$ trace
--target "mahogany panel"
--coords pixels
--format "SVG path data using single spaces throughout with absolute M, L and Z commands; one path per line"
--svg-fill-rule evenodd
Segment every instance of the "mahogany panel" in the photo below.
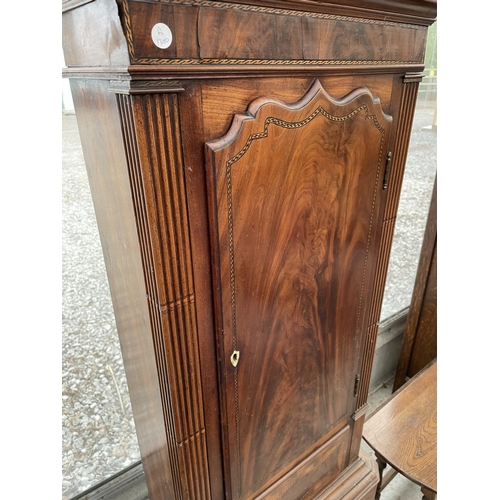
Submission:
M 354 462 L 344 469 L 343 473 L 329 486 L 314 499 L 316 500 L 374 500 L 379 477 L 375 461 L 372 456 L 360 449 L 359 455 Z
M 295 462 L 299 455 L 313 449 L 322 438 L 333 434 L 354 410 L 354 382 L 359 352 L 359 342 L 366 318 L 365 301 L 367 270 L 376 255 L 369 250 L 374 228 L 377 223 L 381 186 L 381 169 L 391 122 L 367 89 L 358 89 L 339 101 L 332 100 L 317 80 L 305 97 L 292 106 L 262 98 L 253 103 L 246 115 L 237 115 L 228 134 L 220 140 L 207 143 L 207 158 L 214 177 L 210 180 L 215 221 L 211 221 L 214 241 L 221 259 L 216 259 L 220 283 L 220 319 L 218 330 L 221 341 L 228 431 L 226 435 L 231 465 L 231 482 L 238 489 L 232 492 L 233 498 L 250 498 L 255 491 L 284 474 Z M 237 350 L 242 358 L 235 368 L 231 363 L 230 357 Z
M 299 17 L 276 16 L 267 14 L 258 14 L 250 17 L 237 7 L 233 9 L 221 10 L 210 8 L 204 8 L 200 10 L 200 23 L 210 29 L 200 31 L 200 58 L 243 59 L 295 59 L 302 49 L 300 35 L 301 21 Z M 231 36 L 223 36 L 224 27 L 230 27 Z M 259 36 L 254 35 L 259 32 Z
M 147 57 L 156 59 L 163 58 L 199 58 L 198 36 L 199 10 L 198 6 L 184 6 L 170 5 L 158 2 L 150 3 L 132 1 L 124 3 L 123 8 L 128 9 L 127 14 L 130 20 L 130 31 L 126 31 L 129 39 L 129 48 L 132 52 L 133 59 Z M 159 48 L 152 42 L 151 31 L 156 23 L 165 23 L 171 30 L 173 35 L 172 44 L 166 49 Z
M 426 29 L 421 26 L 329 14 L 319 14 L 298 10 L 272 8 L 226 2 L 187 0 L 161 0 L 152 4 L 134 0 L 122 0 L 123 8 L 127 21 L 125 25 L 130 54 L 134 63 L 143 64 L 209 64 L 219 63 L 240 64 L 245 61 L 267 65 L 272 62 L 306 64 L 315 61 L 331 64 L 335 61 L 356 64 L 422 64 L 425 50 Z M 165 22 L 172 29 L 173 43 L 166 49 L 158 49 L 151 39 L 151 30 L 157 22 Z M 356 45 L 350 42 L 355 37 Z
M 410 22 L 425 26 L 432 24 L 436 16 L 436 0 L 405 0 L 404 2 L 399 0 L 324 0 L 320 2 L 312 2 L 309 0 L 253 0 L 251 4 L 255 5 L 270 6 L 278 8 L 295 9 L 304 11 L 321 13 L 321 12 L 343 16 L 348 15 L 362 18 L 366 18 L 397 22 Z M 249 0 L 233 0 L 233 3 L 247 4 Z
M 263 96 L 272 96 L 276 99 L 291 103 L 295 102 L 303 96 L 311 86 L 316 78 L 309 76 L 294 77 L 285 76 L 278 78 L 265 78 L 255 79 L 250 82 L 245 79 L 231 79 L 213 80 L 205 82 L 202 87 L 204 132 L 206 141 L 215 140 L 228 132 L 235 113 L 245 113 L 249 103 Z M 392 102 L 393 84 L 394 77 L 390 75 L 374 75 L 369 77 L 363 76 L 345 75 L 343 76 L 325 76 L 321 78 L 321 83 L 327 93 L 336 99 L 340 99 L 347 94 L 354 88 L 369 85 L 371 93 L 380 100 L 380 104 L 384 113 L 391 115 L 397 110 Z
M 270 488 L 257 497 L 257 500 L 281 500 L 284 498 L 300 498 L 305 500 L 315 498 L 317 494 L 343 470 L 347 464 L 347 452 L 349 448 L 349 440 L 350 434 L 348 425 L 341 430 L 330 440 L 313 453 L 297 467 Z

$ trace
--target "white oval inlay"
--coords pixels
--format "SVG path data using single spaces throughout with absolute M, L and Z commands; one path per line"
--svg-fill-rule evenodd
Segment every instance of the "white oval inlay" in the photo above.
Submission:
M 151 36 L 153 41 L 156 46 L 162 49 L 166 49 L 171 45 L 173 38 L 172 33 L 170 29 L 166 24 L 162 23 L 158 23 L 153 26 L 151 33 Z

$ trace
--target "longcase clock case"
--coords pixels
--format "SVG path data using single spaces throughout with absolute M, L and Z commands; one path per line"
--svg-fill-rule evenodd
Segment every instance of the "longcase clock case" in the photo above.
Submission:
M 421 80 L 427 27 L 435 17 L 434 2 L 388 2 L 384 0 L 312 3 L 303 1 L 218 2 L 205 0 L 69 0 L 63 3 L 63 45 L 102 243 L 150 499 L 223 500 L 373 499 L 379 472 L 371 459 L 359 451 L 384 285 L 418 85 Z M 172 31 L 172 45 L 159 49 L 150 34 L 157 23 L 167 24 Z

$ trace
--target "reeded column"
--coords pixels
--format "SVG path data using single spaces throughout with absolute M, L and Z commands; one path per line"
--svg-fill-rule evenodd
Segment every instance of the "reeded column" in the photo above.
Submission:
M 387 196 L 383 219 L 383 223 L 375 276 L 372 299 L 369 309 L 369 316 L 367 332 L 365 339 L 363 355 L 363 363 L 361 371 L 356 411 L 353 417 L 356 426 L 362 425 L 367 409 L 368 394 L 377 338 L 384 291 L 397 213 L 413 120 L 417 97 L 418 86 L 424 75 L 421 72 L 417 74 L 408 74 L 403 77 L 403 87 L 401 98 L 400 110 L 392 154 L 390 169 L 387 173 Z M 352 446 L 351 453 L 355 450 L 356 446 Z
M 122 86 L 115 85 L 121 118 L 142 259 L 159 380 L 173 485 L 176 499 L 204 500 L 210 498 L 209 480 L 197 332 L 194 288 L 184 174 L 180 137 L 177 85 L 167 84 L 162 87 L 157 83 L 139 82 L 126 93 Z

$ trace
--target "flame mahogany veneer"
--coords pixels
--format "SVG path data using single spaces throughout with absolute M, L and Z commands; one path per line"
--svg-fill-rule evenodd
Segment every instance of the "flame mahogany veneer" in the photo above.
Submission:
M 132 0 L 68 0 L 63 2 L 63 46 L 104 254 L 150 500 L 294 499 L 373 500 L 379 472 L 372 459 L 359 452 L 384 285 L 418 85 L 422 75 L 427 28 L 436 16 L 435 2 L 383 0 L 329 2 L 292 1 Z M 172 44 L 163 50 L 154 44 L 150 33 L 157 22 L 170 26 Z

